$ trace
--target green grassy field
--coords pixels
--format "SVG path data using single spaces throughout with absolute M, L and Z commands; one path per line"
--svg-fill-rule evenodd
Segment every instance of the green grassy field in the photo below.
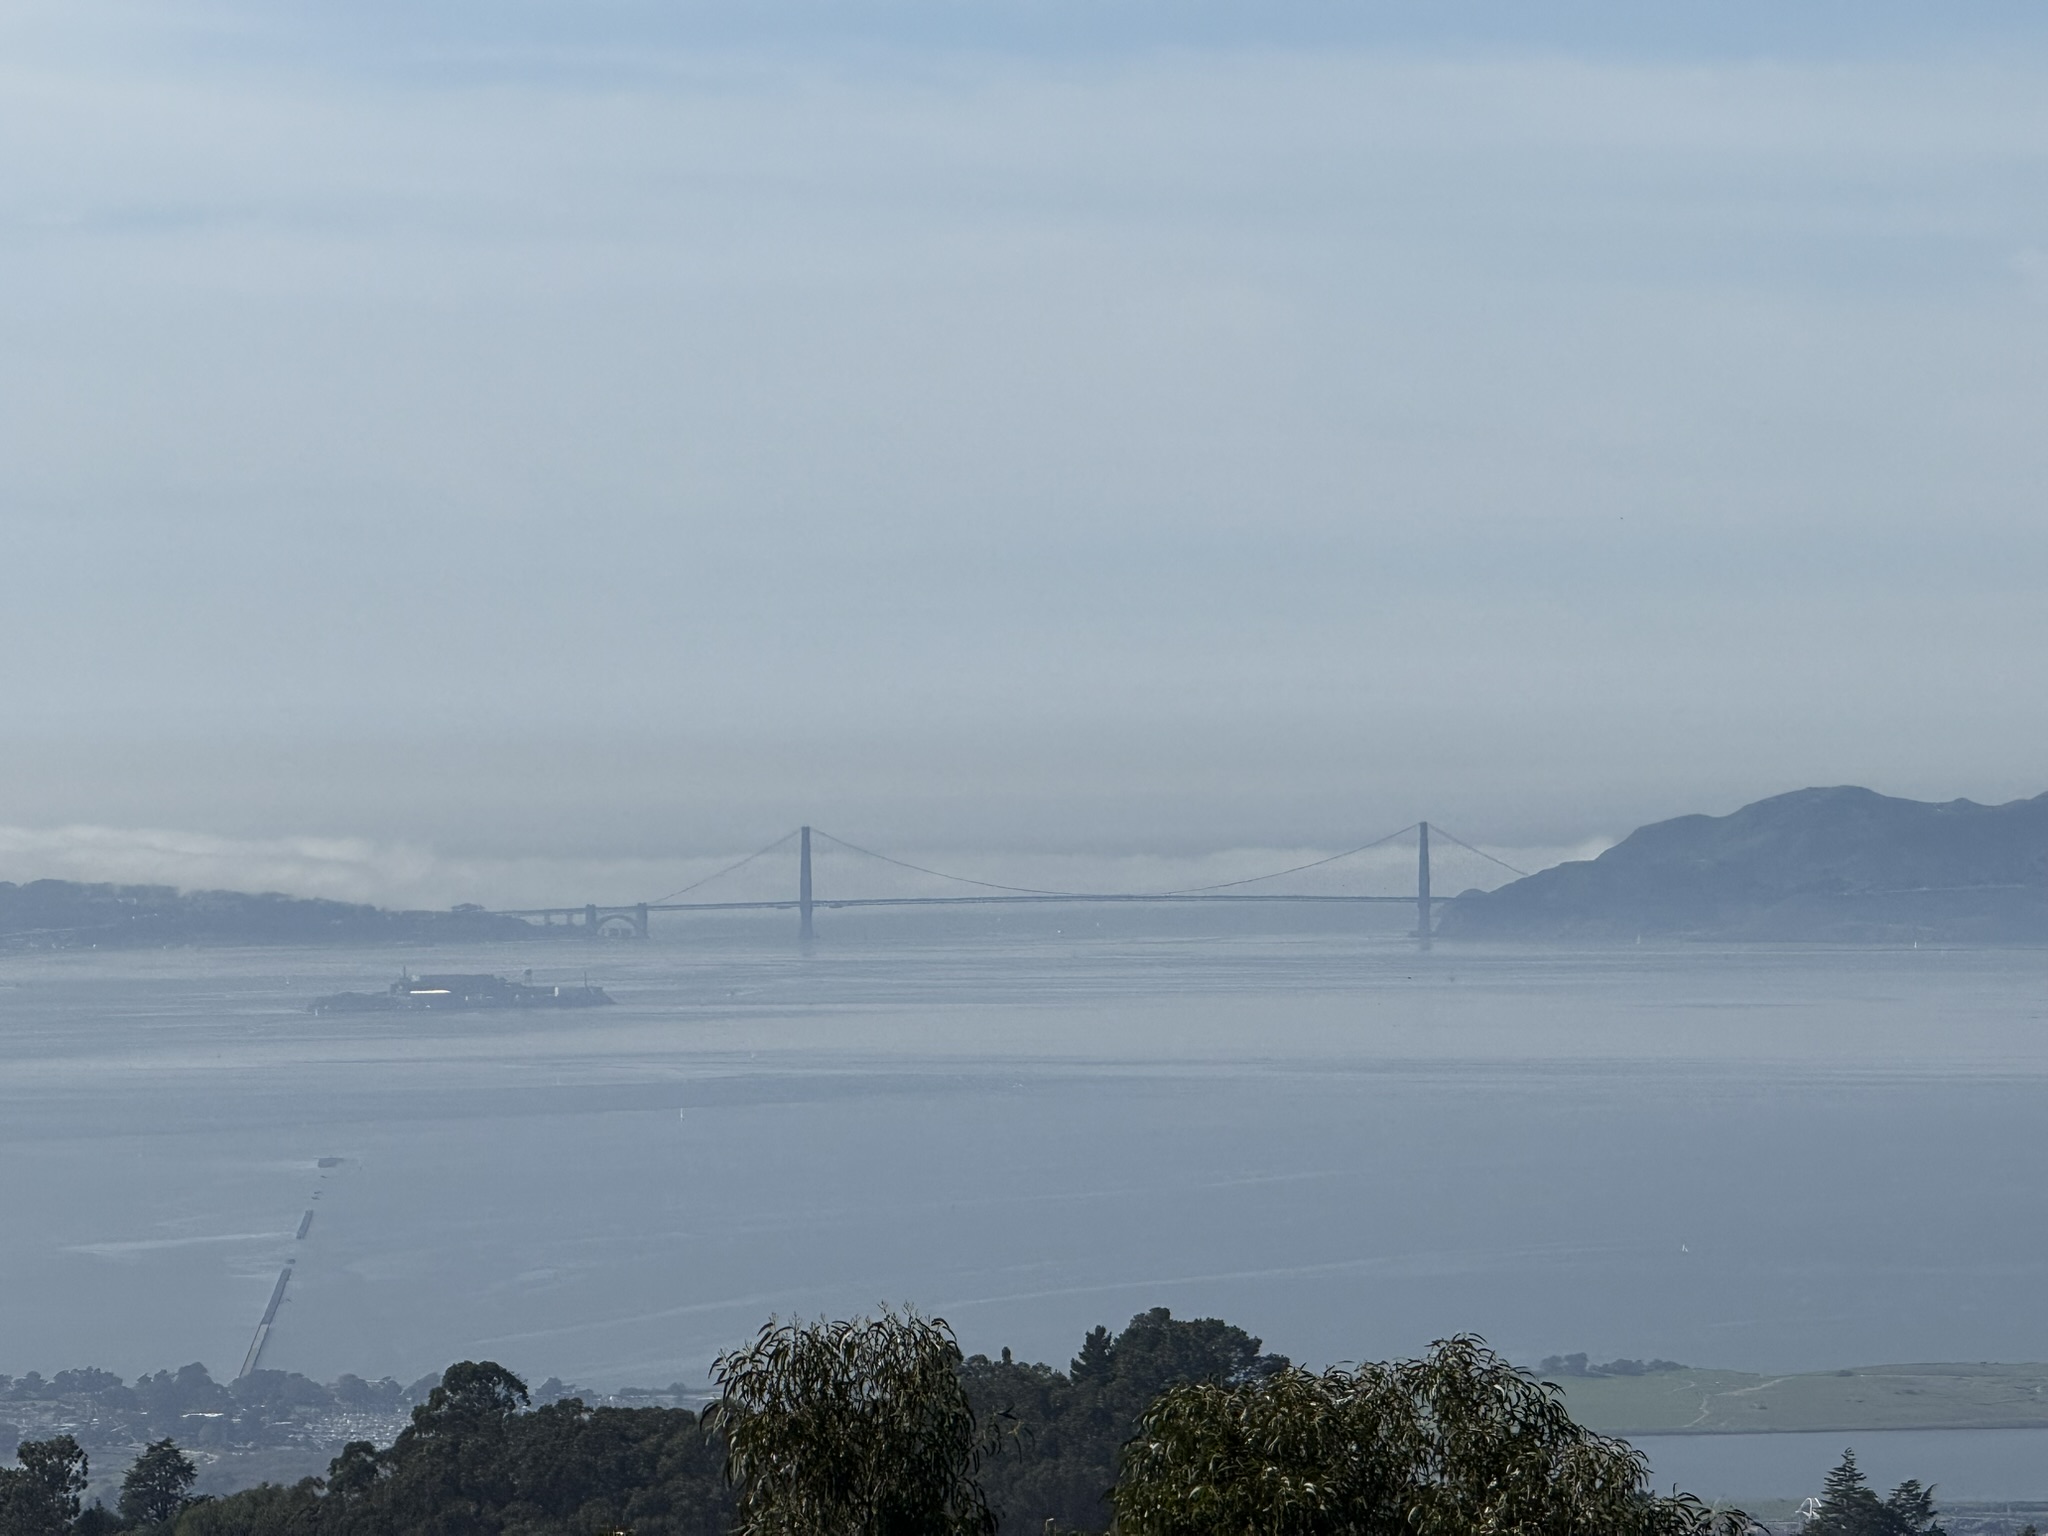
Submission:
M 1609 1433 L 1783 1431 L 2048 1427 L 2048 1364 L 1935 1364 L 1873 1366 L 1836 1372 L 1769 1376 L 1723 1371 L 1683 1369 L 1632 1377 L 1560 1378 L 1572 1414 L 1587 1426 Z

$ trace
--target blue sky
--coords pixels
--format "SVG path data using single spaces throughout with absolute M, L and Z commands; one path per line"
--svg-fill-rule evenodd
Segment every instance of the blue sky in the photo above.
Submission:
M 749 846 L 805 818 L 921 848 L 1112 850 L 1335 846 L 1429 814 L 1506 847 L 1558 846 L 1816 781 L 1994 800 L 2047 788 L 2037 692 L 2048 388 L 2048 26 L 2031 7 L 1048 5 L 11 6 L 0 17 L 0 505 L 9 536 L 0 629 L 12 674 L 2 822 L 36 834 L 74 824 L 228 837 L 392 839 L 473 857 L 699 855 Z

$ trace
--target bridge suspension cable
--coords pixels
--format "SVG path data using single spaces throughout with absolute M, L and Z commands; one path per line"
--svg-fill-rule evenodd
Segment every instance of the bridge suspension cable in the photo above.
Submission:
M 1418 824 L 1411 824 L 1364 844 L 1332 855 L 1263 874 L 1204 885 L 1134 895 L 1185 896 L 1213 893 L 1271 880 L 1333 864 L 1384 845 L 1416 831 Z M 1005 893 L 1046 897 L 1080 897 L 1091 893 L 1015 886 L 939 871 L 854 844 L 817 828 L 814 835 L 858 854 L 917 873 Z M 1526 873 L 1446 832 L 1445 839 L 1517 875 Z
M 855 853 L 908 870 L 934 877 L 1013 894 L 1060 897 L 1070 897 L 1081 893 L 1012 886 L 935 870 L 906 861 L 848 842 L 820 829 L 813 829 L 816 836 Z
M 1432 822 L 1430 827 L 1434 833 L 1521 878 L 1528 878 L 1528 873 L 1450 833 L 1439 824 Z
M 1419 824 L 1411 824 L 1386 835 L 1341 852 L 1263 874 L 1190 887 L 1121 896 L 1115 899 L 1149 899 L 1153 897 L 1190 897 L 1220 893 L 1328 866 L 1383 846 L 1416 831 Z M 815 836 L 850 852 L 919 874 L 1003 894 L 1054 899 L 1094 899 L 1090 893 L 1013 885 L 937 870 L 847 841 L 821 829 L 812 829 Z M 742 858 L 644 905 L 661 906 L 736 872 L 798 839 L 801 828 L 787 833 Z M 1431 829 L 1447 841 L 1521 878 L 1526 872 L 1454 835 L 1434 822 Z
M 1195 895 L 1224 890 L 1273 879 L 1325 866 L 1376 848 L 1414 831 L 1419 824 L 1412 824 L 1373 841 L 1349 850 L 1299 865 L 1261 875 L 1208 885 L 1181 889 L 1161 894 L 1180 895 Z
M 736 871 L 783 846 L 798 836 L 798 831 L 792 830 L 781 837 L 739 860 L 675 891 L 657 898 L 645 904 L 651 906 L 666 903 Z

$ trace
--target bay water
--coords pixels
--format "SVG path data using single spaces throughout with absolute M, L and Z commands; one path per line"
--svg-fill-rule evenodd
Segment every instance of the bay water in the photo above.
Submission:
M 693 1381 L 771 1315 L 838 1315 L 903 1302 L 950 1319 L 968 1349 L 1064 1363 L 1089 1329 L 1155 1306 L 1233 1320 L 1299 1361 L 1386 1358 L 1473 1330 L 1521 1362 L 1573 1351 L 1780 1372 L 1913 1360 L 2048 1359 L 2048 954 L 1994 950 L 1418 948 L 1398 933 L 1039 913 L 1004 921 L 821 914 L 821 940 L 804 952 L 780 922 L 677 920 L 646 944 L 542 943 L 459 952 L 220 950 L 14 954 L 0 967 L 0 1372 L 96 1365 L 128 1375 L 197 1360 L 232 1376 L 286 1262 L 292 1271 L 262 1365 L 406 1380 L 466 1357 L 597 1387 Z M 312 1016 L 313 995 L 383 986 L 403 966 L 602 983 L 618 1006 L 584 1012 Z M 1659 1469 L 1731 1495 L 1812 1491 L 1840 1447 L 1793 1451 L 1804 1436 L 1645 1440 Z M 2041 1437 L 2002 1431 L 1918 1441 L 1901 1476 L 1944 1478 L 1943 1457 L 1990 1498 L 2048 1498 Z

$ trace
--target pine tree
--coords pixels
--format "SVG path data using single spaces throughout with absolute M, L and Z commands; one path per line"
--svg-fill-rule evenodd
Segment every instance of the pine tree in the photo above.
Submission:
M 197 1476 L 197 1467 L 170 1438 L 148 1444 L 124 1477 L 119 1500 L 119 1514 L 131 1526 L 146 1527 L 165 1524 L 177 1516 L 188 1502 L 188 1494 Z
M 1805 1527 L 1805 1536 L 1896 1536 L 1892 1513 L 1872 1490 L 1857 1464 L 1853 1449 L 1845 1449 L 1841 1463 L 1826 1475 L 1818 1510 Z
M 1885 1500 L 1875 1494 L 1857 1465 L 1853 1450 L 1845 1450 L 1841 1464 L 1827 1475 L 1817 1512 L 1805 1527 L 1804 1536 L 1947 1536 L 1936 1520 L 1932 1488 L 1912 1479 L 1899 1484 Z
M 1085 1338 L 1080 1354 L 1071 1361 L 1069 1376 L 1072 1381 L 1105 1381 L 1110 1374 L 1113 1349 L 1111 1337 L 1106 1327 L 1098 1325 Z
M 1946 1536 L 1944 1529 L 1936 1521 L 1932 1486 L 1924 1487 L 1916 1480 L 1908 1480 L 1896 1487 L 1885 1502 L 1885 1507 L 1894 1522 L 1894 1529 L 1901 1536 Z

